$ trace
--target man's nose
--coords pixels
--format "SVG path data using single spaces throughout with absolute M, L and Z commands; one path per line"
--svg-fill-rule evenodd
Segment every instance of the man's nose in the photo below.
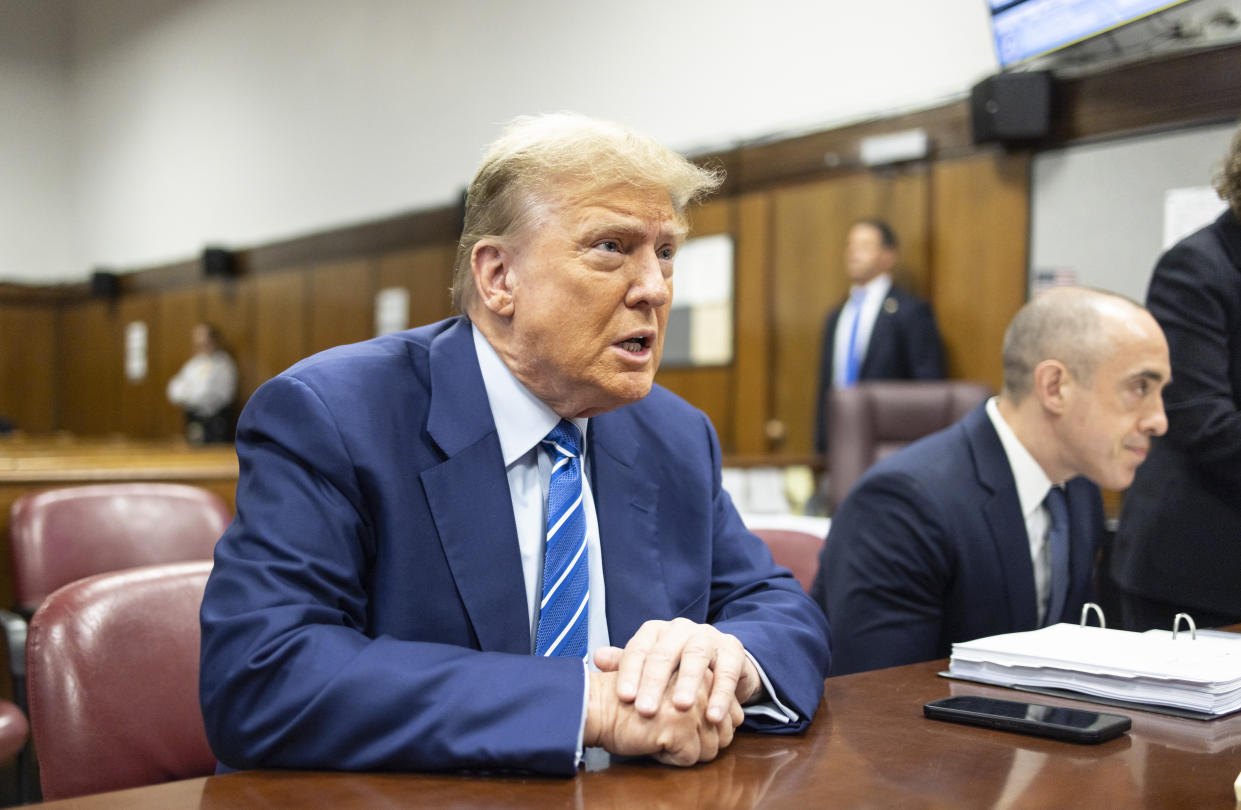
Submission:
M 1159 436 L 1164 435 L 1167 431 L 1168 427 L 1168 423 L 1166 414 L 1161 396 L 1155 399 L 1155 403 L 1144 419 L 1141 428 L 1146 435 Z
M 634 270 L 634 277 L 630 285 L 625 301 L 629 306 L 648 305 L 653 308 L 662 307 L 671 300 L 671 279 L 664 276 L 664 267 L 655 251 L 644 251 L 635 256 L 636 266 Z

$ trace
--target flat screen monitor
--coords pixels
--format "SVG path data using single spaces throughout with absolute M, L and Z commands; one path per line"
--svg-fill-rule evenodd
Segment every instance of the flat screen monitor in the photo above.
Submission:
M 1060 49 L 1186 1 L 1182 0 L 988 0 L 997 55 L 1002 68 Z

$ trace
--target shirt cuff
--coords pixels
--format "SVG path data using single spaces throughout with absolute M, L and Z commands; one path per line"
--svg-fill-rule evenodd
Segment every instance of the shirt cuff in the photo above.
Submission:
M 755 667 L 759 675 L 762 687 L 749 704 L 742 707 L 746 717 L 762 717 L 782 725 L 792 724 L 798 721 L 799 717 L 797 713 L 780 702 L 770 681 L 763 668 L 747 649 L 743 652 Z
M 583 761 L 584 753 L 584 733 L 587 717 L 590 683 L 589 679 L 590 675 L 588 663 L 583 659 L 583 672 L 584 676 L 581 718 L 576 744 L 575 763 L 574 768 L 580 767 Z

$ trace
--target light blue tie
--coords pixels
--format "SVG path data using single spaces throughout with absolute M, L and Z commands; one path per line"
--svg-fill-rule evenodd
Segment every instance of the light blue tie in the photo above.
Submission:
M 1051 584 L 1044 624 L 1049 626 L 1062 620 L 1070 581 L 1069 560 L 1070 552 L 1069 529 L 1069 519 L 1065 491 L 1054 485 L 1049 491 L 1044 502 L 1048 509 L 1051 520 L 1047 538 L 1050 554 Z
M 861 361 L 858 350 L 857 343 L 862 306 L 865 296 L 865 291 L 860 289 L 853 292 L 851 296 L 851 302 L 853 313 L 853 319 L 850 330 L 847 350 L 844 382 L 844 386 L 852 386 L 858 381 L 859 377 Z
M 541 656 L 568 656 L 583 658 L 587 655 L 588 628 L 589 577 L 585 514 L 583 502 L 583 479 L 580 462 L 581 434 L 575 424 L 563 419 L 540 444 L 550 457 L 553 465 L 549 483 L 546 542 L 541 600 L 535 652 Z

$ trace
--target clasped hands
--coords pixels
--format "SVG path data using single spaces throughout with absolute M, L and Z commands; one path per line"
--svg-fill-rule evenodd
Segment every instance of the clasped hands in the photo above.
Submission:
M 595 663 L 600 672 L 591 672 L 584 740 L 587 746 L 599 746 L 617 755 L 649 755 L 666 764 L 686 766 L 711 760 L 732 741 L 735 729 L 744 719 L 742 705 L 762 688 L 758 672 L 738 639 L 707 625 L 680 618 L 669 621 L 647 621 L 623 649 L 608 646 L 595 651 Z

